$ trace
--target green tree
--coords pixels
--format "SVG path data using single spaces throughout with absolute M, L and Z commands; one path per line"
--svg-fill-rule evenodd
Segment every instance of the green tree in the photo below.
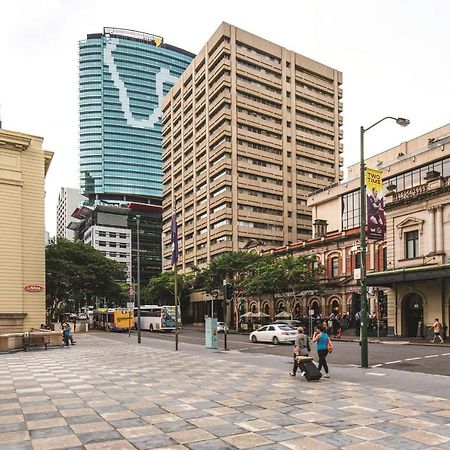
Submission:
M 81 241 L 59 240 L 50 244 L 46 249 L 46 298 L 49 317 L 53 319 L 65 308 L 74 308 L 76 302 L 80 305 L 84 303 L 92 304 L 94 297 L 106 297 L 109 303 L 121 304 L 125 300 L 120 282 L 126 280 L 126 273 L 119 263 L 107 258 L 99 251 Z
M 142 292 L 142 297 L 143 303 L 163 305 L 174 305 L 175 285 L 174 271 L 164 271 L 159 276 L 152 278 Z M 182 274 L 178 273 L 177 276 L 178 300 L 180 300 L 188 295 L 192 287 L 192 274 Z
M 249 266 L 247 274 L 243 282 L 242 287 L 245 295 L 252 296 L 260 296 L 266 294 L 274 294 L 278 282 L 277 277 L 278 275 L 273 267 L 276 263 L 276 258 L 271 255 L 268 256 L 263 256 L 253 264 Z
M 233 298 L 235 323 L 237 329 L 239 325 L 239 308 L 240 304 L 239 299 L 245 294 L 244 285 L 245 278 L 250 274 L 251 267 L 262 258 L 257 253 L 240 251 L 238 252 L 230 252 L 224 253 L 213 259 L 209 265 L 200 275 L 200 277 L 204 285 L 204 290 L 208 293 L 215 289 L 223 289 L 223 280 L 225 280 L 233 286 Z
M 313 255 L 301 255 L 297 256 L 289 255 L 287 257 L 274 260 L 273 265 L 272 284 L 273 282 L 273 292 L 282 296 L 284 301 L 287 306 L 287 312 L 292 315 L 294 303 L 300 292 L 312 290 L 319 291 L 321 290 L 320 278 L 323 276 L 323 267 L 317 263 L 317 258 Z

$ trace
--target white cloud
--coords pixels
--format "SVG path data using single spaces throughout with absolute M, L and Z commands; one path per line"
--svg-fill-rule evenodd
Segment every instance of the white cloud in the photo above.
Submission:
M 18 0 L 3 2 L 0 20 L 0 52 L 2 64 L 0 72 L 0 102 L 4 127 L 43 136 L 45 147 L 56 152 L 47 179 L 47 229 L 54 234 L 56 202 L 60 186 L 78 186 L 78 41 L 89 33 L 100 32 L 104 26 L 114 26 L 148 32 L 163 36 L 167 42 L 194 52 L 199 50 L 223 20 L 344 72 L 344 156 L 346 165 L 357 161 L 359 152 L 359 126 L 370 124 L 386 114 L 409 117 L 412 125 L 403 129 L 387 122 L 366 136 L 367 155 L 372 154 L 450 122 L 450 113 L 446 101 L 450 91 L 447 29 L 450 16 L 450 3 L 444 0 L 384 0 L 372 1 L 350 0 L 244 1 L 230 0 L 225 3 L 190 1 L 152 2 L 148 0 L 110 1 L 90 0 Z

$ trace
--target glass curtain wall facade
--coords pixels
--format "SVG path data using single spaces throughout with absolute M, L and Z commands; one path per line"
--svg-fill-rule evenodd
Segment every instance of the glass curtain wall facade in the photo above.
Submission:
M 189 64 L 195 55 L 164 43 L 162 38 L 145 33 L 113 28 L 104 28 L 103 33 L 91 34 L 79 43 L 80 148 L 80 190 L 91 200 L 144 201 L 159 204 L 162 196 L 162 150 L 161 107 L 162 99 Z

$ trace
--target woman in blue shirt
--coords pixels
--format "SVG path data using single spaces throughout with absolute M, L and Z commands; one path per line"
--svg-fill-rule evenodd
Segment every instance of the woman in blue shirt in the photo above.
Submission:
M 329 373 L 326 357 L 328 353 L 328 343 L 329 337 L 325 330 L 326 330 L 324 326 L 320 325 L 314 335 L 312 341 L 313 343 L 317 342 L 317 350 L 319 359 L 319 363 L 318 368 L 320 372 L 323 366 L 325 373 L 324 378 L 329 378 Z

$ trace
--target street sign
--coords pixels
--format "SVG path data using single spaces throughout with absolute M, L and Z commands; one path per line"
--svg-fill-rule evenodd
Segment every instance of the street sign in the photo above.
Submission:
M 129 296 L 133 296 L 135 291 L 134 290 L 132 286 L 130 286 L 129 289 Z
M 35 284 L 25 285 L 24 289 L 29 292 L 40 292 L 43 290 L 43 286 Z
M 309 311 L 309 315 L 312 316 L 314 315 L 314 310 L 310 309 Z
M 134 309 L 134 302 L 127 302 L 127 309 L 131 310 Z

